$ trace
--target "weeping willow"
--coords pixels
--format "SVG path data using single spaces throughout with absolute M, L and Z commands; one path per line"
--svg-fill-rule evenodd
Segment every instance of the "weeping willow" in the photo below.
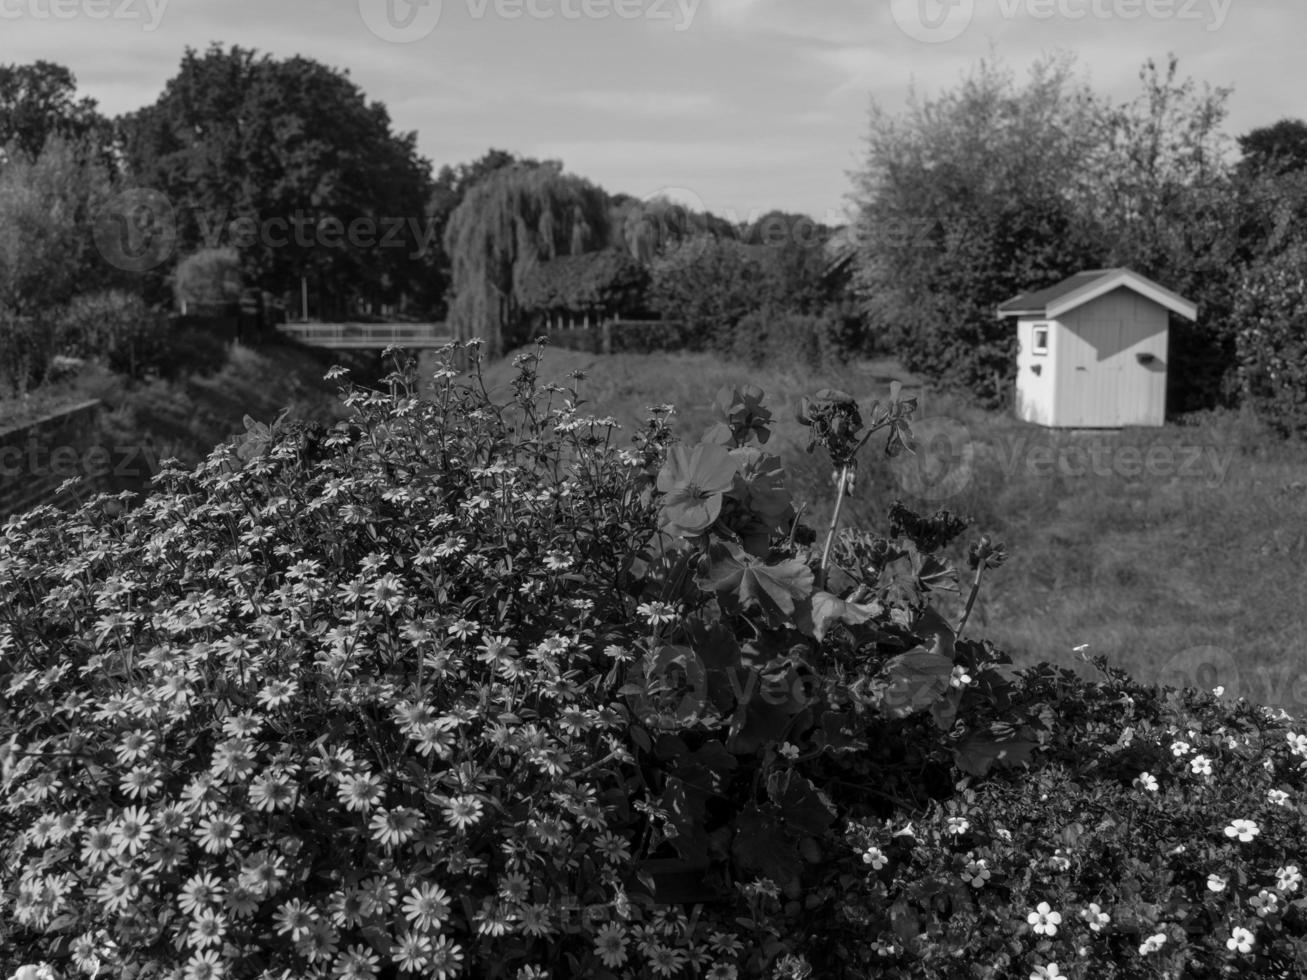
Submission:
M 531 271 L 541 262 L 603 248 L 608 242 L 608 202 L 604 191 L 584 179 L 563 174 L 560 163 L 539 165 L 518 164 L 498 170 L 472 188 L 450 218 L 443 241 L 452 266 L 449 324 L 459 341 L 481 336 L 486 342 L 485 354 L 494 358 L 527 341 L 528 320 L 521 304 L 522 287 Z

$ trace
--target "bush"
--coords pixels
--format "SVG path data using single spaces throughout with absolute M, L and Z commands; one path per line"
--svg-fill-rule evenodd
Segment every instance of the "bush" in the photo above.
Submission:
M 765 310 L 748 315 L 718 339 L 718 352 L 732 359 L 755 366 L 767 364 L 799 364 L 818 370 L 830 369 L 862 354 L 864 346 L 860 319 L 854 315 L 843 315 L 834 310 L 821 314 L 803 314 L 786 311 Z
M 59 352 L 55 331 L 46 317 L 19 316 L 0 307 L 0 398 L 23 396 L 31 389 L 42 385 L 50 375 L 54 358 Z
M 1236 296 L 1232 318 L 1236 327 L 1235 344 L 1239 381 L 1245 403 L 1283 435 L 1307 436 L 1307 279 L 1302 272 L 1307 256 L 1307 250 L 1292 249 L 1277 258 L 1255 265 L 1246 273 Z
M 1091 683 L 1045 666 L 1019 671 L 992 645 L 965 637 L 981 579 L 1006 561 L 1003 546 L 981 535 L 965 552 L 969 591 L 956 629 L 939 604 L 962 585 L 950 550 L 969 522 L 891 506 L 888 536 L 832 529 L 821 539 L 797 522 L 777 457 L 765 451 L 772 417 L 756 387 L 719 392 L 716 424 L 694 445 L 674 443 L 661 407 L 626 449 L 615 445 L 613 420 L 581 414 L 577 388 L 539 383 L 536 353 L 520 356 L 511 401 L 492 402 L 479 378 L 437 370 L 432 400 L 419 400 L 413 363 L 386 379 L 389 393 L 351 391 L 354 419 L 333 429 L 248 419 L 246 434 L 191 473 L 169 467 L 140 509 L 110 518 L 99 499 L 64 519 L 44 507 L 7 524 L 0 539 L 0 740 L 0 959 L 144 978 L 425 976 L 638 978 L 867 977 L 973 977 L 1092 976 L 1279 976 L 1307 962 L 1298 854 L 1303 833 L 1307 736 L 1263 711 L 1140 688 L 1098 661 L 1105 680 Z M 878 432 L 891 456 L 906 449 L 915 402 L 897 396 L 865 410 L 846 394 L 828 389 L 803 400 L 800 419 L 833 463 L 842 498 L 861 448 Z
M 199 314 L 208 312 L 227 313 L 240 302 L 242 287 L 242 278 L 239 256 L 235 248 L 209 248 L 200 250 L 179 262 L 174 276 L 174 286 L 177 303 L 185 312 Z
M 101 360 L 113 371 L 139 380 L 153 371 L 168 373 L 170 369 L 170 338 L 167 318 L 160 312 L 150 309 L 139 295 L 118 290 L 76 296 L 58 315 L 59 344 L 64 353 L 81 358 Z

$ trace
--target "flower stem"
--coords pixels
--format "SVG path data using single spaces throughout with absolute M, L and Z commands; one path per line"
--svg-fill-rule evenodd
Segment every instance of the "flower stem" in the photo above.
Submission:
M 817 587 L 824 590 L 826 583 L 830 552 L 838 524 L 849 476 L 849 467 L 847 463 L 839 469 L 837 497 L 828 527 L 818 576 Z
M 979 591 L 985 565 L 982 560 L 977 567 L 963 615 L 955 634 L 956 638 L 961 639 Z

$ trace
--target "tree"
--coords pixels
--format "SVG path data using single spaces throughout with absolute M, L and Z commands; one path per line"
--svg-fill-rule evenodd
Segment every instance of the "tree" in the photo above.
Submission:
M 28 65 L 0 65 L 0 147 L 13 143 L 29 157 L 38 157 L 51 135 L 78 141 L 107 126 L 94 100 L 88 97 L 78 97 L 75 78 L 69 68 L 42 60 Z
M 115 281 L 116 271 L 96 252 L 92 224 L 112 192 L 111 178 L 94 147 L 57 136 L 48 139 L 34 158 L 12 143 L 7 164 L 0 168 L 0 307 L 22 315 L 42 312 L 69 301 L 74 295 Z
M 1265 174 L 1277 176 L 1285 173 L 1307 169 L 1307 121 L 1285 118 L 1272 125 L 1252 130 L 1237 139 L 1242 156 L 1240 168 L 1246 175 Z
M 765 305 L 768 273 L 765 256 L 758 253 L 766 247 L 750 247 L 733 238 L 720 238 L 705 232 L 674 244 L 653 262 L 651 273 L 650 304 L 663 318 L 682 322 L 692 345 L 721 349 L 731 346 L 733 328 L 747 315 L 760 309 Z
M 1100 251 L 1091 230 L 1080 219 L 1080 203 L 1091 193 L 1085 161 L 1098 133 L 1098 104 L 1086 86 L 1073 78 L 1073 60 L 1067 55 L 1038 62 L 1021 88 L 1010 72 L 984 61 L 956 89 L 929 100 L 912 94 L 907 112 L 896 118 L 873 104 L 866 166 L 856 179 L 858 215 L 852 235 L 857 251 L 855 283 L 875 332 L 895 349 L 908 367 L 944 384 L 966 388 L 986 403 L 997 405 L 1009 398 L 1014 369 L 1014 335 L 1009 325 L 995 319 L 996 304 L 1027 288 L 1052 283 L 1096 258 Z
M 187 257 L 177 265 L 174 284 L 178 306 L 185 311 L 196 312 L 207 308 L 222 307 L 239 301 L 242 283 L 239 256 L 233 248 L 204 249 Z
M 526 276 L 536 264 L 563 255 L 572 255 L 602 247 L 608 237 L 607 197 L 601 189 L 580 177 L 564 174 L 558 162 L 534 166 L 519 163 L 500 168 L 472 187 L 449 219 L 443 244 L 452 261 L 452 300 L 448 320 L 458 338 L 481 337 L 486 340 L 488 356 L 496 357 L 528 339 L 520 292 Z
M 125 156 L 135 181 L 166 192 L 178 213 L 180 250 L 237 246 L 247 277 L 270 290 L 298 289 L 300 276 L 309 276 L 325 304 L 342 313 L 360 301 L 394 302 L 417 286 L 428 271 L 423 259 L 432 242 L 425 220 L 431 183 L 429 163 L 416 153 L 416 133 L 394 133 L 385 105 L 369 101 L 346 74 L 300 56 L 279 60 L 237 47 L 226 50 L 215 44 L 202 55 L 188 48 L 179 70 L 155 104 L 119 120 Z
M 563 256 L 539 263 L 525 273 L 519 293 L 524 312 L 549 316 L 562 313 L 569 316 L 592 315 L 641 315 L 645 312 L 646 294 L 650 278 L 647 269 L 624 250 L 609 248 L 603 250 Z
M 452 262 L 444 247 L 444 236 L 450 218 L 470 189 L 497 171 L 515 163 L 530 167 L 541 165 L 541 161 L 521 157 L 509 151 L 492 148 L 479 158 L 468 163 L 442 166 L 431 187 L 426 213 L 432 246 L 425 258 L 426 275 L 416 288 L 416 293 L 425 307 L 445 313 L 452 280 Z

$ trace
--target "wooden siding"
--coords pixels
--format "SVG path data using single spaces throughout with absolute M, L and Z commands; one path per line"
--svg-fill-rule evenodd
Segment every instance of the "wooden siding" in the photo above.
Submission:
M 1165 404 L 1168 310 L 1129 289 L 1119 288 L 1065 314 L 1055 327 L 1054 374 L 1052 425 L 1078 427 L 1111 427 L 1164 424 Z M 1140 363 L 1140 354 L 1153 354 L 1152 364 Z

